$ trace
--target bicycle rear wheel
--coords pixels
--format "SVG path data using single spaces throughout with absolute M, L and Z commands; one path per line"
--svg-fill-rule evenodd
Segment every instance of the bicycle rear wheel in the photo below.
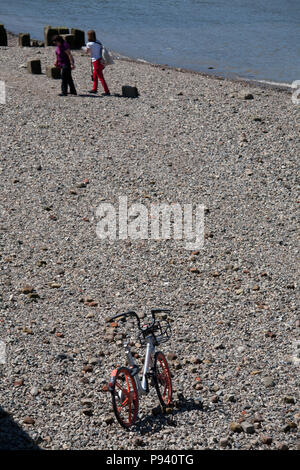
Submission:
M 154 381 L 157 394 L 160 402 L 163 407 L 170 405 L 172 401 L 172 384 L 171 375 L 168 364 L 167 360 L 162 352 L 156 352 L 154 362 Z
M 113 383 L 111 388 L 113 409 L 116 417 L 121 426 L 128 429 L 135 423 L 138 413 L 138 393 L 134 378 L 133 378 L 129 369 L 125 367 L 120 367 L 116 372 Z

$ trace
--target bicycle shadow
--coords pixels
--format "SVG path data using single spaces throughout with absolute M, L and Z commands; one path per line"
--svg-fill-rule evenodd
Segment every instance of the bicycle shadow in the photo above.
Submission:
M 173 408 L 170 414 L 166 414 L 161 410 L 154 415 L 142 417 L 135 426 L 135 430 L 139 432 L 141 435 L 150 434 L 154 434 L 160 432 L 162 428 L 168 426 L 177 427 L 176 415 L 195 410 L 205 412 L 210 411 L 204 407 L 201 400 L 192 398 L 186 398 L 182 397 L 177 406 Z M 157 407 L 158 410 L 161 407 Z
M 35 443 L 32 439 L 12 418 L 1 406 L 0 408 L 0 450 L 40 450 L 39 446 Z

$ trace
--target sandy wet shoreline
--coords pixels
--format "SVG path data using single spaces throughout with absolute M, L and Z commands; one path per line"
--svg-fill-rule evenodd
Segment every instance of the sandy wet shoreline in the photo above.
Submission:
M 183 449 L 226 448 L 239 449 L 296 448 L 298 444 L 299 410 L 298 366 L 295 361 L 294 345 L 299 337 L 298 289 L 298 239 L 299 107 L 292 103 L 290 93 L 158 67 L 120 60 L 104 72 L 112 93 L 112 97 L 91 97 L 87 92 L 91 86 L 88 57 L 74 50 L 76 68 L 73 74 L 79 97 L 59 98 L 60 82 L 29 74 L 23 66 L 30 58 L 41 58 L 43 70 L 54 62 L 54 48 L 18 48 L 11 37 L 9 47 L 0 49 L 0 77 L 7 85 L 7 104 L 0 106 L 1 190 L 1 338 L 7 345 L 7 364 L 0 369 L 1 405 L 40 447 L 55 449 Z M 113 368 L 124 361 L 121 345 L 121 327 L 109 328 L 105 321 L 106 316 L 132 308 L 145 313 L 153 306 L 166 306 L 172 309 L 173 338 L 161 348 L 169 355 L 176 394 L 183 393 L 185 399 L 169 417 L 151 415 L 158 403 L 154 390 L 142 403 L 139 427 L 126 435 L 114 421 L 109 396 L 102 390 Z M 128 196 L 129 203 L 198 203 L 206 205 L 204 248 L 193 254 L 178 241 L 121 240 L 111 243 L 100 241 L 96 234 L 97 219 L 96 210 L 103 201 L 117 205 L 120 196 Z M 7 433 L 6 417 L 0 421 L 0 447 L 29 448 L 23 436 Z M 137 85 L 141 96 L 135 100 L 120 98 L 121 85 Z M 133 347 L 139 356 L 142 352 L 132 329 Z M 250 91 L 254 99 L 244 99 Z

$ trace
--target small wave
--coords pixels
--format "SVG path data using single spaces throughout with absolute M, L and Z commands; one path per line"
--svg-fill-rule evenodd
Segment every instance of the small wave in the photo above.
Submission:
M 274 86 L 287 87 L 292 88 L 292 84 L 290 83 L 279 82 L 264 80 L 255 80 L 256 82 L 270 85 Z

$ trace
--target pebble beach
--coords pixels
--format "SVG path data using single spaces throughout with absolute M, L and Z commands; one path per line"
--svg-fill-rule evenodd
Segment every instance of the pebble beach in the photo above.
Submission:
M 300 449 L 299 366 L 296 349 L 300 339 L 299 292 L 299 105 L 292 103 L 291 90 L 267 87 L 119 58 L 103 71 L 112 96 L 90 95 L 91 83 L 89 58 L 81 51 L 73 51 L 76 67 L 73 74 L 78 96 L 59 97 L 61 81 L 47 78 L 44 67 L 55 62 L 54 47 L 18 47 L 16 38 L 10 34 L 8 47 L 0 47 L 0 79 L 6 83 L 7 104 L 0 104 L 1 246 L 0 340 L 6 344 L 6 363 L 0 365 L 0 449 L 176 449 L 291 450 Z M 172 338 L 160 347 L 168 359 L 173 377 L 175 407 L 163 415 L 154 389 L 141 399 L 138 423 L 129 433 L 116 423 L 106 386 L 113 368 L 125 362 L 122 340 L 130 336 L 139 364 L 144 353 L 132 324 L 112 326 L 105 320 L 116 313 L 134 309 L 144 319 L 152 307 L 171 308 Z M 97 236 L 97 207 L 105 201 L 117 206 L 120 196 L 127 196 L 129 204 L 171 203 L 205 205 L 204 247 L 190 252 L 179 240 L 128 240 L 104 241 Z M 30 75 L 25 66 L 29 59 L 41 59 L 42 75 Z M 134 100 L 121 97 L 121 85 L 137 86 L 140 96 Z

